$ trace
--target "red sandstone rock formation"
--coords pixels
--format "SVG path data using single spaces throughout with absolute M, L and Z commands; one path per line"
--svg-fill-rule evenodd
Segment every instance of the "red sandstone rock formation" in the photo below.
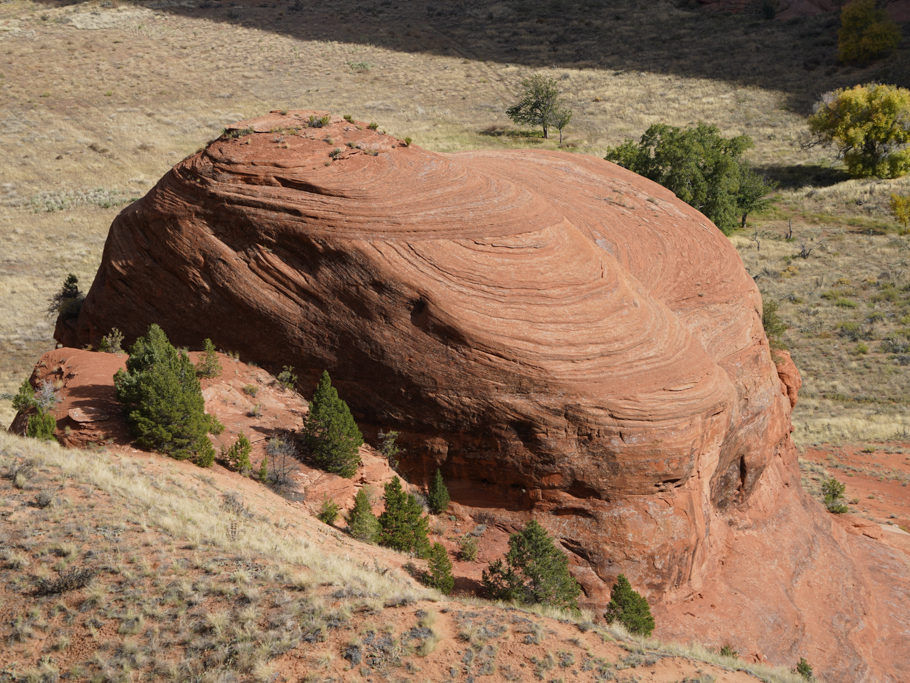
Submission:
M 600 159 L 554 152 L 505 151 L 434 154 L 337 117 L 324 127 L 308 127 L 310 112 L 291 112 L 243 122 L 168 173 L 146 197 L 122 211 L 111 228 L 100 270 L 75 323 L 58 323 L 57 339 L 68 346 L 95 343 L 115 325 L 131 339 L 157 321 L 175 343 L 198 347 L 204 337 L 271 368 L 294 364 L 307 391 L 326 368 L 363 427 L 400 430 L 407 451 L 401 466 L 418 481 L 441 466 L 455 501 L 498 510 L 499 519 L 516 527 L 532 514 L 549 513 L 544 522 L 570 552 L 589 607 L 603 608 L 614 576 L 622 571 L 655 602 L 666 597 L 667 614 L 717 585 L 732 609 L 756 608 L 767 579 L 753 563 L 754 595 L 735 594 L 719 566 L 737 553 L 737 539 L 763 525 L 792 542 L 819 562 L 840 551 L 827 519 L 800 494 L 789 417 L 800 380 L 791 361 L 775 366 L 761 324 L 759 293 L 727 240 L 706 218 L 655 184 Z M 760 655 L 781 660 L 825 630 L 838 646 L 828 659 L 860 670 L 865 654 L 849 637 L 856 612 L 843 625 L 767 622 L 749 637 Z M 778 561 L 796 573 L 802 562 L 789 543 Z M 779 523 L 780 511 L 793 507 L 804 528 Z M 785 598 L 800 606 L 807 598 L 782 588 Z

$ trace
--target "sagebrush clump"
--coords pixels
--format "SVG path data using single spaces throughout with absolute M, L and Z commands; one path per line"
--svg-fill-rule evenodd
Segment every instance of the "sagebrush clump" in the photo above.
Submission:
M 215 453 L 207 434 L 219 423 L 205 412 L 205 406 L 195 368 L 186 353 L 176 349 L 159 326 L 153 323 L 145 336 L 139 337 L 131 348 L 125 371 L 119 369 L 114 377 L 117 398 L 123 406 L 127 422 L 139 446 L 167 454 L 177 459 L 191 459 L 201 466 L 208 466 L 214 461 Z

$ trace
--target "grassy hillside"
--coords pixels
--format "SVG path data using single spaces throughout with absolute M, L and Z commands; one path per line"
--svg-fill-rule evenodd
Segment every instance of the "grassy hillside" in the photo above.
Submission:
M 695 647 L 664 645 L 593 625 L 587 618 L 527 611 L 475 601 L 451 600 L 418 585 L 401 566 L 411 560 L 391 551 L 358 543 L 304 513 L 301 504 L 289 502 L 249 479 L 216 468 L 208 470 L 147 453 L 72 450 L 0 433 L 0 664 L 0 681 L 54 681 L 61 677 L 109 681 L 176 680 L 293 680 L 465 680 L 490 675 L 502 680 L 549 679 L 643 681 L 796 681 L 795 675 L 726 658 Z
M 846 181 L 830 149 L 801 147 L 810 104 L 825 90 L 878 78 L 907 86 L 910 47 L 906 39 L 894 57 L 865 69 L 839 67 L 835 61 L 836 16 L 767 22 L 758 11 L 734 17 L 685 7 L 686 3 L 607 0 L 529 2 L 474 0 L 452 8 L 432 2 L 296 2 L 288 0 L 252 4 L 9 0 L 0 5 L 0 107 L 4 120 L 0 141 L 6 159 L 0 187 L 0 393 L 12 393 L 41 352 L 52 346 L 52 319 L 45 314 L 47 300 L 71 271 L 87 289 L 96 271 L 109 222 L 130 199 L 144 194 L 171 165 L 217 135 L 226 123 L 274 109 L 307 107 L 353 114 L 430 149 L 445 151 L 502 146 L 555 146 L 555 142 L 514 135 L 505 114 L 521 78 L 539 70 L 557 78 L 574 113 L 567 140 L 571 151 L 600 155 L 609 147 L 659 121 L 680 125 L 703 121 L 717 125 L 727 135 L 747 133 L 756 141 L 749 159 L 782 184 L 775 206 L 734 241 L 762 291 L 780 302 L 781 317 L 791 325 L 785 337 L 806 380 L 795 418 L 797 442 L 906 438 L 910 427 L 906 373 L 910 296 L 907 288 L 908 236 L 898 236 L 886 204 L 890 192 L 910 193 L 910 181 Z M 2 400 L 0 420 L 12 419 L 9 400 Z

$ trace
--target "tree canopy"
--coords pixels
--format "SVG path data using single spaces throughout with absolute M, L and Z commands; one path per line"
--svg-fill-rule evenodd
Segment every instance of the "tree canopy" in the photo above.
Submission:
M 661 124 L 653 124 L 641 137 L 637 143 L 631 140 L 609 150 L 604 158 L 658 183 L 674 192 L 678 198 L 699 210 L 727 235 L 739 225 L 744 227 L 747 215 L 762 206 L 764 198 L 773 188 L 742 159 L 743 152 L 752 146 L 752 139 L 744 135 L 728 138 L 722 137 L 716 127 L 702 124 L 687 129 Z
M 807 123 L 817 142 L 836 145 L 852 177 L 865 177 L 894 178 L 910 172 L 910 90 L 891 85 L 871 83 L 837 90 L 825 96 Z
M 572 113 L 560 100 L 560 95 L 556 80 L 541 74 L 535 74 L 521 81 L 522 92 L 519 101 L 506 110 L 507 116 L 516 123 L 537 126 L 541 126 L 544 138 L 548 138 L 550 128 L 554 127 L 559 130 L 561 143 L 563 129 L 570 121 Z

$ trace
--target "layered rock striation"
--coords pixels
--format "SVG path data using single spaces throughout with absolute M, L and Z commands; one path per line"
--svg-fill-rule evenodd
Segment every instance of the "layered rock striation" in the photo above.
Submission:
M 98 275 L 75 322 L 59 322 L 56 338 L 67 346 L 94 344 L 114 326 L 133 339 L 155 321 L 179 344 L 195 347 L 206 337 L 268 367 L 297 366 L 306 390 L 325 367 L 363 425 L 398 430 L 407 451 L 402 467 L 418 479 L 441 466 L 461 502 L 513 511 L 548 511 L 564 522 L 560 534 L 577 554 L 590 599 L 600 599 L 619 567 L 654 589 L 683 585 L 701 573 L 715 515 L 746 501 L 772 457 L 793 459 L 789 439 L 792 389 L 782 384 L 762 329 L 760 295 L 728 240 L 705 218 L 663 188 L 601 159 L 541 150 L 434 154 L 359 124 L 336 118 L 317 128 L 310 112 L 293 112 L 242 122 L 168 173 L 149 194 L 120 213 L 111 229 Z

